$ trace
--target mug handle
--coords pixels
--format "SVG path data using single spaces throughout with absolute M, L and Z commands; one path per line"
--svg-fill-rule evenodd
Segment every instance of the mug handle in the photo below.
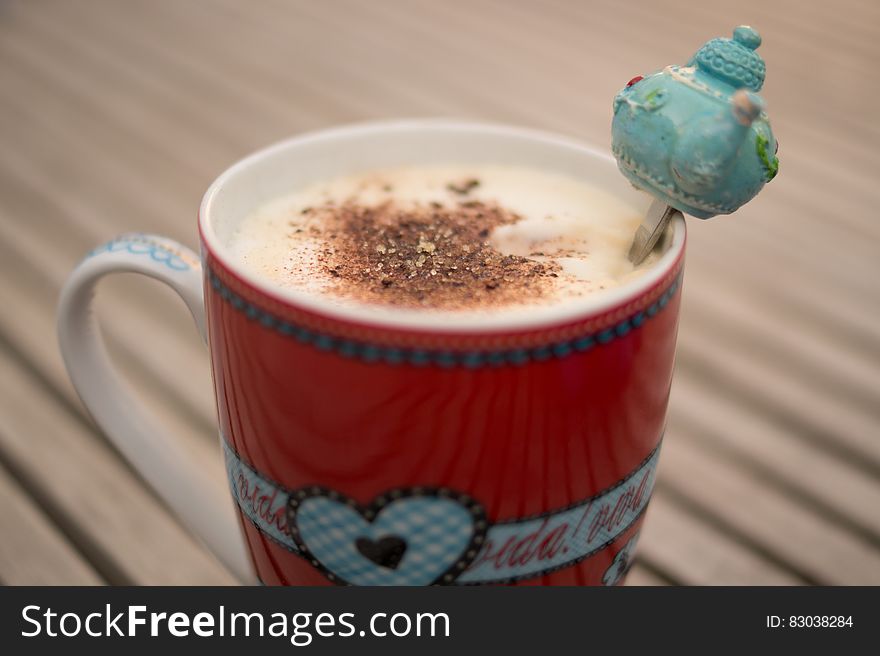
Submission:
M 63 287 L 58 305 L 58 333 L 62 355 L 76 391 L 98 425 L 133 467 L 227 567 L 246 583 L 256 580 L 231 504 L 219 503 L 209 492 L 211 488 L 201 466 L 176 445 L 136 398 L 130 394 L 109 358 L 92 307 L 94 287 L 100 278 L 109 273 L 130 272 L 143 274 L 167 284 L 182 298 L 192 315 L 203 341 L 207 342 L 201 262 L 193 251 L 171 240 L 148 234 L 126 234 L 92 251 L 74 270 Z

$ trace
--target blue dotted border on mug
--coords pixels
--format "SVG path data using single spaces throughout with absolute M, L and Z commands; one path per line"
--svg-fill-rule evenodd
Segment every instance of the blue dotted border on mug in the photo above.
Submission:
M 168 248 L 165 244 L 154 241 L 147 235 L 133 233 L 112 240 L 92 250 L 86 257 L 92 257 L 105 252 L 114 252 L 125 251 L 134 255 L 146 255 L 156 262 L 162 264 L 175 271 L 185 271 L 191 268 L 190 264 L 185 261 L 181 255 Z
M 366 343 L 311 330 L 279 318 L 246 300 L 226 286 L 210 269 L 208 273 L 211 287 L 236 310 L 245 314 L 249 320 L 257 321 L 265 327 L 322 351 L 335 352 L 344 357 L 358 359 L 367 362 L 380 362 L 418 366 L 436 365 L 445 368 L 460 366 L 475 368 L 487 366 L 522 365 L 532 361 L 544 361 L 554 358 L 561 359 L 574 353 L 585 352 L 598 345 L 605 345 L 640 327 L 663 310 L 680 287 L 683 273 L 679 273 L 663 293 L 651 305 L 614 325 L 600 331 L 544 346 L 514 349 L 458 351 L 391 347 Z

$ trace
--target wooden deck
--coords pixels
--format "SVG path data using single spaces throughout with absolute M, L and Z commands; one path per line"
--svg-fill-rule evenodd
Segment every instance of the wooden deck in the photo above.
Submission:
M 223 584 L 235 581 L 184 529 L 111 449 L 84 412 L 64 372 L 55 337 L 54 308 L 62 280 L 86 251 L 119 232 L 155 231 L 196 246 L 195 212 L 206 185 L 229 163 L 262 145 L 307 130 L 370 118 L 452 116 L 520 124 L 567 133 L 607 149 L 612 95 L 630 78 L 668 63 L 683 63 L 701 42 L 746 21 L 762 31 L 769 78 L 764 94 L 780 144 L 781 173 L 757 200 L 732 217 L 690 224 L 690 242 L 676 377 L 658 485 L 647 519 L 631 584 L 880 584 L 880 219 L 880 135 L 876 70 L 880 57 L 880 5 L 869 0 L 811 3 L 746 0 L 736 3 L 573 1 L 511 2 L 493 1 L 305 2 L 45 0 L 0 3 L 0 496 L 0 582 L 7 584 Z M 180 303 L 158 285 L 123 276 L 104 284 L 99 300 L 109 341 L 133 382 L 174 433 L 215 472 L 219 499 L 226 499 L 218 457 L 208 359 Z

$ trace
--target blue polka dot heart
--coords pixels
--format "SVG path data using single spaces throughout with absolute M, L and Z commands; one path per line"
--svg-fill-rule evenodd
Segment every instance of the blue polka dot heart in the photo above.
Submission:
M 444 488 L 416 487 L 393 489 L 377 497 L 366 507 L 335 491 L 317 486 L 310 486 L 290 492 L 287 510 L 290 535 L 302 555 L 334 582 L 343 585 L 404 585 L 409 586 L 451 584 L 472 562 L 485 542 L 488 523 L 483 506 L 466 495 Z

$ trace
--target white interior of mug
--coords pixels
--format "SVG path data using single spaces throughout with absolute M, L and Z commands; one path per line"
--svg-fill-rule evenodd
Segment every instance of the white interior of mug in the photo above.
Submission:
M 239 277 L 273 297 L 325 315 L 369 324 L 437 331 L 474 331 L 531 329 L 588 316 L 635 298 L 659 281 L 673 267 L 685 244 L 685 224 L 682 216 L 673 221 L 661 246 L 665 251 L 657 263 L 638 278 L 611 289 L 595 292 L 560 305 L 518 307 L 501 313 L 481 314 L 403 309 L 375 306 L 341 305 L 315 294 L 282 287 L 255 275 L 229 255 L 228 244 L 239 222 L 260 205 L 313 183 L 375 169 L 435 165 L 508 165 L 529 167 L 582 179 L 616 196 L 641 213 L 645 212 L 652 198 L 634 189 L 618 170 L 612 157 L 563 137 L 521 128 L 444 120 L 411 120 L 360 124 L 306 134 L 266 148 L 236 163 L 219 177 L 206 192 L 200 210 L 201 233 L 208 249 Z

